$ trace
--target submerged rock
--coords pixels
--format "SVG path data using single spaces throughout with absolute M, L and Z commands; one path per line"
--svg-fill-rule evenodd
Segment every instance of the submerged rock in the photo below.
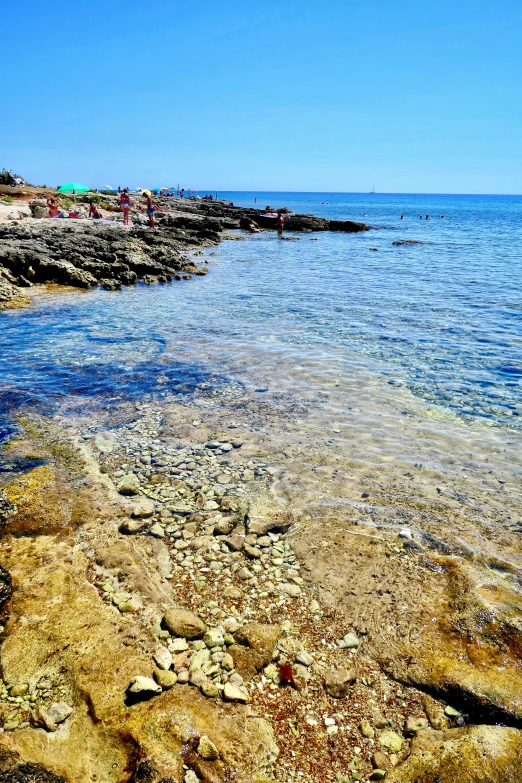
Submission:
M 209 761 L 213 761 L 217 759 L 219 755 L 218 751 L 215 745 L 208 736 L 204 735 L 200 738 L 197 748 L 197 751 L 200 756 L 205 759 Z
M 177 608 L 170 608 L 164 615 L 163 620 L 165 627 L 175 636 L 190 640 L 202 638 L 206 631 L 206 624 L 196 615 L 188 610 Z
M 413 740 L 409 757 L 398 767 L 387 773 L 387 780 L 391 783 L 410 783 L 414 781 L 437 781 L 437 783 L 491 783 L 514 783 L 520 780 L 520 771 L 522 767 L 522 732 L 516 729 L 497 726 L 480 725 L 442 731 L 428 730 L 420 731 Z
M 138 477 L 133 473 L 129 473 L 122 477 L 117 487 L 119 493 L 123 495 L 135 495 L 139 493 L 140 489 L 140 485 Z
M 161 692 L 161 686 L 155 682 L 152 678 L 139 675 L 137 675 L 132 680 L 127 690 L 130 694 L 148 694 L 152 695 Z
M 325 676 L 324 685 L 327 694 L 333 697 L 339 699 L 346 697 L 349 692 L 350 686 L 356 679 L 356 675 L 354 671 L 345 669 L 339 669 L 328 672 Z

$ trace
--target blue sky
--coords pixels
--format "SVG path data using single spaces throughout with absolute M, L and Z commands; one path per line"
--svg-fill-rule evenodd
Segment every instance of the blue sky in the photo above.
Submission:
M 93 185 L 180 185 L 204 189 L 368 191 L 374 183 L 379 192 L 522 193 L 522 1 L 460 0 L 427 2 L 404 0 L 323 0 L 294 0 L 254 2 L 234 0 L 169 0 L 54 4 L 28 0 L 3 5 L 2 109 L 0 124 L 0 165 L 19 171 L 33 182 L 51 184 L 74 180 Z

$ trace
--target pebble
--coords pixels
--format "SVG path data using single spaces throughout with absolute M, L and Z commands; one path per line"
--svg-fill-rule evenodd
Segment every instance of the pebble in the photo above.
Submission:
M 133 678 L 127 690 L 129 693 L 144 693 L 148 692 L 153 693 L 158 693 L 162 691 L 161 686 L 156 683 L 152 678 L 138 675 Z
M 363 737 L 368 738 L 374 738 L 375 732 L 368 720 L 362 719 L 359 725 L 359 729 Z
M 204 636 L 204 641 L 208 648 L 224 645 L 223 633 L 221 628 L 217 627 L 217 628 L 208 629 Z
M 444 714 L 448 717 L 452 718 L 456 718 L 461 716 L 461 712 L 449 705 L 444 709 Z
M 197 753 L 204 759 L 209 761 L 213 761 L 217 759 L 219 755 L 218 751 L 214 743 L 210 739 L 207 735 L 203 735 L 200 739 L 197 748 Z
M 398 752 L 402 749 L 403 741 L 401 737 L 395 732 L 391 730 L 384 730 L 380 735 L 378 739 L 379 744 L 383 747 L 394 752 Z
M 166 647 L 162 647 L 157 649 L 153 656 L 155 662 L 158 667 L 163 670 L 168 670 L 171 668 L 173 661 L 173 657 L 170 651 Z
M 216 698 L 219 694 L 219 689 L 215 683 L 211 680 L 207 680 L 200 686 L 201 693 L 208 698 Z
M 156 523 L 150 527 L 149 531 L 149 535 L 150 535 L 156 538 L 163 538 L 165 535 L 165 531 L 163 527 L 158 523 Z
M 172 653 L 178 653 L 183 652 L 189 649 L 189 646 L 186 639 L 182 638 L 175 638 L 169 642 L 169 647 Z
M 154 671 L 154 677 L 157 683 L 164 689 L 168 689 L 178 682 L 178 677 L 175 672 L 169 670 L 165 670 L 157 667 Z
M 307 667 L 312 665 L 314 661 L 313 657 L 309 653 L 304 650 L 302 650 L 297 653 L 296 657 L 296 661 L 301 664 Z
M 428 720 L 424 717 L 416 718 L 412 716 L 408 716 L 406 720 L 404 732 L 407 734 L 413 734 L 424 729 L 428 728 Z
M 121 479 L 117 486 L 118 492 L 123 495 L 135 495 L 139 493 L 140 489 L 140 485 L 138 477 L 133 473 L 128 473 Z
M 345 647 L 351 649 L 356 649 L 359 647 L 360 641 L 354 633 L 350 632 L 345 635 L 343 639 Z
M 154 515 L 155 509 L 154 503 L 150 499 L 146 498 L 141 498 L 133 507 L 131 516 L 135 519 L 146 519 Z
M 410 529 L 404 528 L 399 531 L 398 536 L 399 538 L 404 539 L 411 540 L 413 539 L 413 535 Z
M 175 636 L 190 640 L 201 638 L 206 631 L 206 625 L 198 616 L 188 610 L 176 608 L 170 608 L 165 614 L 163 618 L 163 622 L 168 630 Z
M 238 687 L 230 682 L 226 682 L 224 688 L 223 694 L 225 699 L 229 701 L 237 701 L 245 703 L 247 702 L 249 697 Z
M 289 596 L 293 598 L 297 597 L 301 594 L 301 590 L 299 586 L 295 584 L 287 583 L 281 583 L 278 587 L 279 591 L 284 593 Z

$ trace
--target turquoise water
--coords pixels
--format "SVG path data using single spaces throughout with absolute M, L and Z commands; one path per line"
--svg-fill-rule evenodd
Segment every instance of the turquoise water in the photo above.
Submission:
M 56 401 L 69 397 L 97 397 L 105 404 L 149 394 L 164 394 L 166 388 L 184 395 L 197 388 L 256 382 L 256 368 L 269 351 L 272 361 L 258 377 L 272 389 L 279 387 L 278 366 L 290 380 L 293 368 L 312 356 L 325 376 L 334 364 L 341 381 L 362 369 L 391 385 L 407 386 L 417 397 L 451 410 L 464 420 L 485 420 L 497 426 L 522 427 L 522 197 L 366 194 L 219 193 L 240 205 L 279 206 L 332 218 L 363 220 L 373 229 L 358 235 L 324 233 L 295 235 L 296 241 L 281 241 L 271 232 L 218 246 L 207 277 L 156 287 L 139 286 L 116 292 L 98 291 L 37 296 L 35 308 L 0 314 L 1 416 L 4 429 L 10 412 L 24 405 L 51 408 Z M 418 239 L 419 245 L 393 246 L 394 240 Z

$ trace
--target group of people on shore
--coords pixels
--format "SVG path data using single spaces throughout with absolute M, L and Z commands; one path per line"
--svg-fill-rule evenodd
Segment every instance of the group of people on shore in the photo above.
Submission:
M 120 193 L 119 204 L 123 214 L 123 221 L 124 225 L 129 225 L 129 215 L 131 206 L 132 206 L 128 188 L 124 188 Z M 146 200 L 146 210 L 149 222 L 149 227 L 154 229 L 155 225 L 154 215 L 155 213 L 150 191 L 144 190 L 142 193 Z

